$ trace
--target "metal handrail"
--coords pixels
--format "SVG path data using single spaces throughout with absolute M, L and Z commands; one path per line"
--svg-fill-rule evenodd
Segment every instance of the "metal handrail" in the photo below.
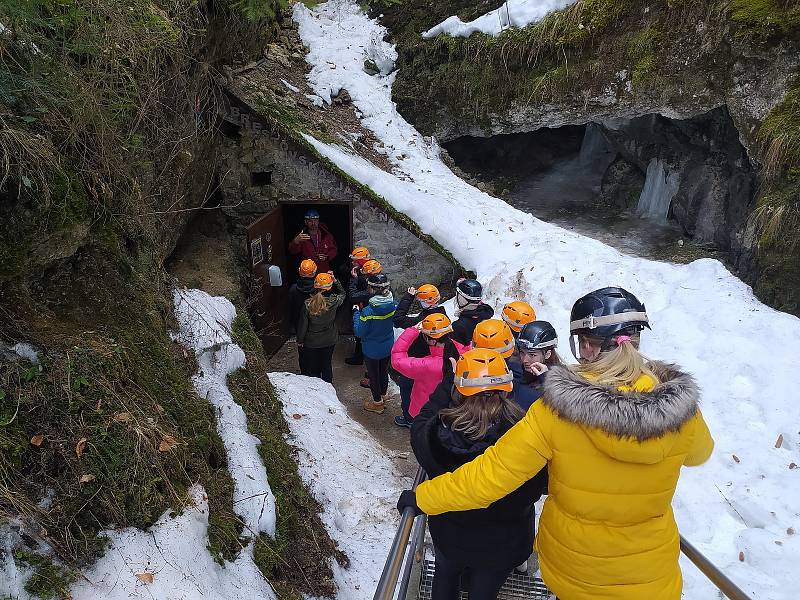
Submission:
M 380 579 L 373 600 L 393 600 L 399 579 L 401 585 L 398 596 L 398 600 L 404 600 L 408 587 L 415 551 L 424 533 L 426 525 L 426 516 L 424 515 L 417 519 L 413 509 L 409 507 L 404 510 Z M 689 560 L 730 600 L 752 600 L 754 599 L 742 590 L 682 535 L 680 535 L 680 549 Z M 413 484 L 414 491 L 427 477 L 423 469 L 419 466 Z M 408 556 L 401 578 L 400 571 L 406 554 Z M 406 552 L 410 538 L 412 543 Z
M 404 550 L 408 544 L 413 524 L 416 517 L 413 508 L 407 507 L 401 516 L 400 523 L 391 546 L 389 554 L 375 592 L 374 600 L 392 600 L 397 584 L 401 568 L 405 554 Z M 423 469 L 419 466 L 413 484 L 413 490 L 427 477 Z
M 752 600 L 754 599 L 743 591 L 696 548 L 681 535 L 680 538 L 680 549 L 685 555 L 725 596 L 731 600 Z

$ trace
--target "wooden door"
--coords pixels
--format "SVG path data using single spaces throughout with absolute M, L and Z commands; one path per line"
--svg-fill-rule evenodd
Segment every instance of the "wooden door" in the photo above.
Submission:
M 249 304 L 254 328 L 261 339 L 268 356 L 278 350 L 287 339 L 284 319 L 287 312 L 288 291 L 287 272 L 287 250 L 284 237 L 282 209 L 279 207 L 266 214 L 247 227 L 247 245 L 253 284 L 249 296 Z M 270 267 L 280 269 L 281 285 L 274 285 L 276 281 L 270 281 Z

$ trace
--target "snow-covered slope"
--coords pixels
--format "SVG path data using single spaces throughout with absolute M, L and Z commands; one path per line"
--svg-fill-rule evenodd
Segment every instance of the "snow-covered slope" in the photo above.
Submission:
M 347 570 L 333 564 L 334 575 L 339 587 L 338 600 L 366 600 L 372 598 L 399 521 L 395 507 L 400 491 L 410 486 L 411 481 L 398 474 L 380 444 L 359 424 L 348 417 L 345 407 L 340 403 L 332 386 L 318 379 L 286 373 L 270 373 L 269 377 L 282 401 L 286 418 L 291 430 L 290 443 L 297 446 L 300 475 L 323 507 L 322 520 L 331 536 L 350 558 L 351 564 Z
M 457 16 L 452 16 L 423 33 L 422 37 L 428 39 L 444 33 L 453 37 L 468 37 L 474 33 L 478 32 L 493 36 L 497 36 L 502 31 L 510 27 L 523 27 L 541 20 L 550 12 L 561 9 L 575 3 L 576 0 L 508 0 L 502 6 L 483 15 L 470 22 L 465 23 Z
M 791 532 L 800 530 L 800 470 L 790 466 L 800 463 L 800 407 L 795 389 L 800 366 L 800 320 L 762 305 L 747 287 L 715 260 L 700 260 L 684 266 L 660 263 L 625 255 L 603 244 L 544 223 L 464 183 L 441 162 L 436 142 L 422 137 L 397 112 L 391 98 L 392 75 L 371 77 L 361 70 L 367 50 L 386 33 L 350 0 L 331 0 L 312 11 L 297 3 L 294 14 L 309 52 L 310 83 L 321 97 L 328 99 L 331 91 L 346 88 L 363 117 L 362 122 L 382 141 L 395 168 L 391 175 L 339 147 L 311 140 L 319 150 L 355 178 L 371 187 L 447 247 L 466 267 L 475 270 L 486 285 L 490 302 L 499 305 L 512 298 L 528 298 L 542 318 L 554 323 L 566 343 L 569 308 L 575 299 L 594 288 L 622 284 L 646 302 L 654 330 L 645 334 L 644 351 L 654 358 L 676 361 L 695 374 L 703 389 L 703 410 L 718 444 L 708 464 L 684 471 L 674 504 L 681 531 L 736 581 L 760 600 L 784 600 L 793 596 L 794 573 L 800 561 L 800 539 Z M 692 567 L 685 564 L 686 596 L 694 600 L 717 599 L 717 591 Z M 386 57 L 395 52 L 382 41 Z M 561 355 L 571 355 L 562 344 Z

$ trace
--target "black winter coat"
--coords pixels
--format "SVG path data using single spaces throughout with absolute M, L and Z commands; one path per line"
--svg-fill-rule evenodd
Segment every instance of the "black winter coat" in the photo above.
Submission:
M 510 569 L 527 560 L 533 549 L 535 521 L 534 502 L 538 500 L 546 486 L 547 476 L 544 468 L 540 473 L 513 492 L 484 509 L 445 513 L 429 517 L 429 528 L 435 545 L 450 559 L 466 566 Z M 439 385 L 413 422 L 411 430 L 411 445 L 417 460 L 431 478 L 454 470 L 477 457 L 496 442 L 513 424 L 509 422 L 501 422 L 492 427 L 482 440 L 474 442 L 444 426 L 438 415 L 440 410 L 449 406 L 452 380 Z
M 464 345 L 471 344 L 474 331 L 477 324 L 494 316 L 494 311 L 491 306 L 481 302 L 475 309 L 461 312 L 458 319 L 453 323 L 453 330 L 452 339 Z
M 290 318 L 293 331 L 297 331 L 299 322 L 305 301 L 314 294 L 314 279 L 301 277 L 290 288 L 288 294 L 288 299 Z
M 358 269 L 356 277 L 352 277 L 349 283 L 348 290 L 349 300 L 351 304 L 357 304 L 362 307 L 366 306 L 372 295 L 369 291 L 369 288 L 367 282 L 367 277 Z

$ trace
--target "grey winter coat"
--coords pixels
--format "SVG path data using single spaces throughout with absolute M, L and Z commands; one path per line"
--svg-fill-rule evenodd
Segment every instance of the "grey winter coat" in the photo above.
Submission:
M 331 292 L 325 294 L 328 310 L 321 314 L 314 316 L 309 313 L 307 306 L 304 302 L 298 323 L 297 338 L 297 343 L 309 348 L 326 348 L 336 344 L 338 337 L 338 332 L 336 324 L 336 316 L 338 307 L 345 301 L 345 291 L 337 279 Z

